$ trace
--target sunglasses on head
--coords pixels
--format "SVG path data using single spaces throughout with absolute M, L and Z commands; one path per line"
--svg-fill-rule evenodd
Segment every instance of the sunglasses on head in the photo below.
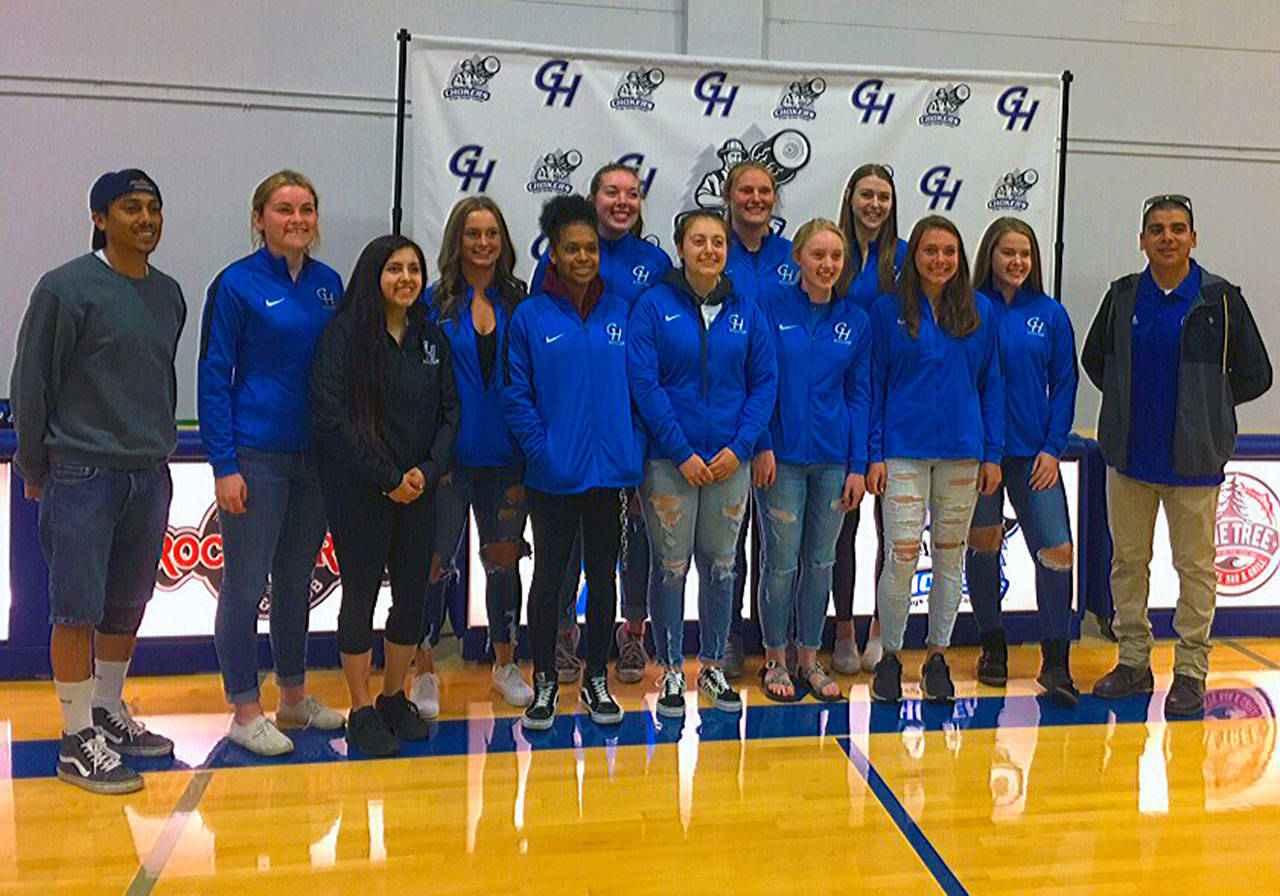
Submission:
M 1160 194 L 1148 198 L 1143 202 L 1142 217 L 1144 224 L 1149 211 L 1156 205 L 1169 202 L 1179 205 L 1187 211 L 1189 219 L 1193 223 L 1193 212 L 1192 201 L 1188 196 L 1180 194 Z

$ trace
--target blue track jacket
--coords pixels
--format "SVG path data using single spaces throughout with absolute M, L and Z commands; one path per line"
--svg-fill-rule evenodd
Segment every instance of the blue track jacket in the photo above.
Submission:
M 729 277 L 737 294 L 755 303 L 765 293 L 770 294 L 783 287 L 798 283 L 799 269 L 792 257 L 792 242 L 784 237 L 770 233 L 763 238 L 760 249 L 754 253 L 748 252 L 735 233 L 731 233 L 724 274 Z
M 605 292 L 621 297 L 631 304 L 648 288 L 662 282 L 665 275 L 673 266 L 664 249 L 628 233 L 616 240 L 608 240 L 602 237 L 599 242 L 600 257 L 599 272 L 605 286 Z M 541 291 L 543 278 L 549 263 L 548 253 L 544 251 L 537 263 L 531 283 L 531 290 Z

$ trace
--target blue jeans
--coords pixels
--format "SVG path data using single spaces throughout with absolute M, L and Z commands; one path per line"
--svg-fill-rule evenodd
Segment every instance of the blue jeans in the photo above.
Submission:
M 1060 477 L 1052 489 L 1031 489 L 1029 482 L 1034 459 L 1027 457 L 1005 457 L 1002 462 L 1003 483 L 994 495 L 980 495 L 973 515 L 972 528 L 1003 526 L 1004 493 L 1006 489 L 1036 568 L 1036 596 L 1042 639 L 1068 638 L 1072 603 L 1072 570 L 1047 566 L 1041 554 L 1044 549 L 1072 543 L 1065 491 Z M 981 633 L 1001 629 L 1001 551 L 979 551 L 969 547 L 966 559 L 966 580 L 975 620 Z
M 246 510 L 241 514 L 218 513 L 224 556 L 223 576 L 215 617 L 215 643 L 228 702 L 239 704 L 258 701 L 260 692 L 257 662 L 257 619 L 270 576 L 269 623 L 276 680 L 281 687 L 297 686 L 305 681 L 305 658 L 313 570 L 326 529 L 323 502 L 314 459 L 309 452 L 261 452 L 238 448 L 237 461 L 247 489 Z
M 457 577 L 457 557 L 465 547 L 463 538 L 469 509 L 474 511 L 486 581 L 486 603 L 490 643 L 510 644 L 515 642 L 520 619 L 521 585 L 518 565 L 506 567 L 486 557 L 486 550 L 491 544 L 516 543 L 522 556 L 530 550 L 523 539 L 528 512 L 520 467 L 458 467 L 446 473 L 439 481 L 436 494 L 436 527 L 435 552 L 441 571 L 447 574 L 444 580 L 429 587 L 426 640 L 432 645 L 437 642 L 443 615 L 443 586 L 448 577 Z
M 106 634 L 135 634 L 154 589 L 172 491 L 169 469 L 165 463 L 138 470 L 115 470 L 54 459 L 38 511 L 39 540 L 49 571 L 50 624 L 62 626 L 93 627 Z
M 743 464 L 726 480 L 698 488 L 689 484 L 671 460 L 648 460 L 641 493 L 651 544 L 651 565 L 648 596 L 657 661 L 665 666 L 679 666 L 683 661 L 684 587 L 691 558 L 696 562 L 699 576 L 698 610 L 700 643 L 699 659 L 708 663 L 721 663 L 728 634 L 735 576 L 735 547 L 745 511 L 749 489 L 749 464 Z
M 828 464 L 799 465 L 778 463 L 775 483 L 770 488 L 755 490 L 763 539 L 760 608 L 761 633 L 766 650 L 786 647 L 790 626 L 794 617 L 797 640 L 802 647 L 815 650 L 820 647 L 831 586 L 836 544 L 846 512 L 839 506 L 846 476 L 845 466 Z

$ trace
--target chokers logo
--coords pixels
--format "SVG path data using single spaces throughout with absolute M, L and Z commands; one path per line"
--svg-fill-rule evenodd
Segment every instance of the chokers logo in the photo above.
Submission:
M 536 163 L 530 180 L 525 187 L 530 193 L 557 193 L 568 194 L 574 190 L 569 176 L 581 165 L 583 160 L 580 152 L 576 149 L 562 150 L 557 148 L 555 151 L 547 153 Z
M 748 158 L 758 161 L 772 173 L 779 186 L 791 182 L 808 163 L 811 152 L 808 138 L 798 130 L 785 129 L 767 138 L 757 141 L 748 149 L 740 139 L 731 138 L 723 142 L 715 151 L 720 163 L 718 168 L 704 174 L 695 190 L 695 202 L 700 208 L 720 209 L 726 206 L 723 194 L 728 175 L 734 166 Z
M 772 116 L 777 119 L 796 119 L 809 121 L 816 118 L 815 103 L 818 98 L 826 89 L 826 81 L 820 77 L 809 78 L 804 76 L 790 83 L 780 98 L 778 105 L 773 111 Z
M 948 84 L 937 89 L 927 103 L 925 111 L 918 120 L 921 126 L 938 126 L 957 127 L 962 123 L 957 111 L 969 99 L 971 92 L 969 85 L 961 83 L 956 85 Z
M 450 100 L 470 100 L 482 102 L 489 101 L 491 94 L 487 88 L 488 82 L 501 70 L 501 63 L 497 56 L 489 55 L 482 57 L 476 54 L 459 62 L 453 70 L 450 80 L 450 86 L 442 92 L 443 97 Z
M 651 97 L 666 78 L 661 68 L 642 68 L 629 70 L 620 80 L 610 104 L 611 108 L 618 110 L 634 110 L 648 112 L 656 107 Z
M 1016 168 L 1002 176 L 995 186 L 992 198 L 988 201 L 987 206 L 990 210 L 1013 210 L 1022 211 L 1028 208 L 1029 204 L 1025 197 L 1027 193 L 1038 181 L 1038 172 L 1034 169 L 1021 170 Z
M 157 574 L 156 587 L 164 591 L 174 591 L 193 578 L 201 583 L 216 600 L 219 595 L 223 580 L 224 557 L 220 525 L 215 506 L 210 504 L 198 527 L 182 526 L 166 528 Z M 313 608 L 327 598 L 340 583 L 339 569 L 331 535 L 326 534 L 311 578 L 309 606 Z M 258 603 L 258 616 L 265 619 L 269 612 L 272 587 L 269 581 Z
M 1216 520 L 1216 541 L 1215 568 L 1218 594 L 1228 597 L 1240 597 L 1258 590 L 1273 577 L 1280 562 L 1280 499 L 1268 483 L 1252 475 L 1238 472 L 1229 472 L 1220 490 Z

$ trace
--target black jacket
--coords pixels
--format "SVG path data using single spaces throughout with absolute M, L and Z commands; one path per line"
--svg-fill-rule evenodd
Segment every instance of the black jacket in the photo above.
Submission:
M 347 382 L 348 350 L 356 331 L 355 315 L 339 313 L 325 328 L 317 348 L 310 375 L 311 417 L 322 475 L 352 477 L 385 494 L 397 488 L 405 472 L 416 466 L 422 471 L 429 489 L 448 466 L 459 423 L 460 407 L 454 381 L 449 342 L 441 330 L 426 319 L 425 307 L 420 303 L 411 310 L 406 333 L 400 346 L 384 332 L 386 417 L 382 427 L 382 445 L 373 444 L 353 418 L 349 408 Z
M 1235 406 L 1263 395 L 1272 385 L 1272 370 L 1262 338 L 1238 287 L 1202 269 L 1201 292 L 1192 300 L 1181 333 L 1177 404 L 1173 437 L 1173 468 L 1178 475 L 1192 477 L 1219 475 L 1234 450 L 1237 432 Z M 1140 274 L 1129 274 L 1112 283 L 1088 332 L 1081 356 L 1082 367 L 1102 395 L 1097 437 L 1105 461 L 1122 473 L 1128 469 L 1132 376 L 1132 323 Z

